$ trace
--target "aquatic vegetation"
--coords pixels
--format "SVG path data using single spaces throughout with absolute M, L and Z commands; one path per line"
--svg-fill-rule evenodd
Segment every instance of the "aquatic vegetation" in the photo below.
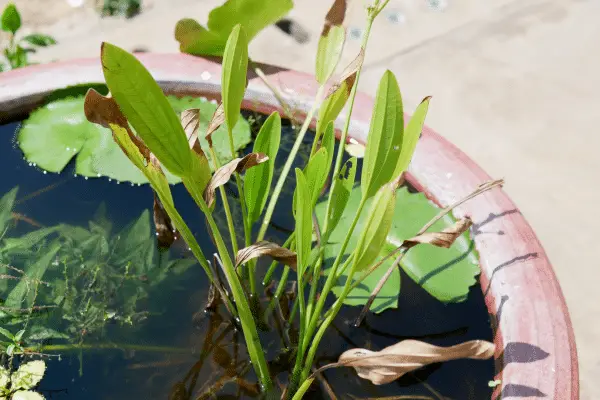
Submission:
M 12 372 L 0 366 L 0 399 L 15 400 L 44 400 L 43 396 L 33 390 L 43 378 L 46 368 L 45 362 L 41 360 L 34 360 L 20 365 L 17 370 Z

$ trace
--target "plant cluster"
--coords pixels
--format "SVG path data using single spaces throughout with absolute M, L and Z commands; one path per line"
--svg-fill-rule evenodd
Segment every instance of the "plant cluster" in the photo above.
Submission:
M 248 58 L 248 41 L 271 19 L 286 11 L 286 1 L 265 9 L 258 19 L 251 13 L 238 23 L 245 7 L 255 6 L 257 1 L 230 0 L 209 15 L 208 29 L 189 19 L 178 23 L 176 36 L 185 52 L 222 55 L 222 99 L 205 132 L 199 130 L 199 110 L 190 108 L 178 116 L 172 109 L 160 87 L 141 63 L 131 54 L 111 44 L 103 43 L 101 54 L 103 71 L 111 97 L 89 90 L 83 110 L 90 121 L 111 129 L 113 138 L 130 160 L 145 176 L 155 192 L 155 211 L 182 236 L 203 268 L 227 309 L 238 322 L 244 336 L 251 363 L 265 392 L 273 391 L 273 380 L 257 328 L 262 318 L 257 301 L 260 288 L 256 260 L 267 255 L 275 260 L 264 281 L 269 283 L 273 268 L 280 264 L 285 266 L 276 293 L 280 295 L 293 270 L 296 276 L 297 311 L 293 320 L 299 327 L 299 338 L 293 349 L 293 367 L 284 397 L 301 398 L 314 379 L 313 361 L 321 340 L 353 288 L 381 265 L 379 257 L 393 222 L 397 194 L 421 133 L 430 100 L 426 97 L 405 125 L 401 95 L 395 76 L 390 70 L 385 72 L 378 86 L 360 181 L 360 199 L 355 210 L 347 207 L 356 177 L 357 158 L 342 162 L 355 97 L 371 26 L 388 1 L 375 0 L 367 9 L 367 24 L 360 52 L 335 84 L 327 91 L 341 54 L 345 37 L 343 22 L 347 2 L 336 0 L 327 16 L 317 51 L 316 76 L 319 86 L 313 109 L 309 110 L 273 189 L 274 165 L 281 139 L 281 116 L 275 111 L 264 121 L 250 154 L 240 157 L 235 149 L 233 130 L 238 121 L 247 82 Z M 493 353 L 493 344 L 477 341 L 447 348 L 439 348 L 423 343 L 406 341 L 377 352 L 360 349 L 349 350 L 332 366 L 354 366 L 361 376 L 377 384 L 388 382 L 427 363 L 460 357 L 489 358 Z M 317 118 L 316 136 L 305 167 L 294 171 L 296 182 L 292 210 L 296 229 L 282 245 L 264 240 L 276 205 L 301 143 L 315 114 Z M 172 196 L 165 171 L 179 177 L 205 218 L 218 253 L 214 258 L 225 274 L 226 284 L 216 279 L 215 263 L 211 264 L 180 214 Z M 461 220 L 440 232 L 426 232 L 439 216 L 413 237 L 404 241 L 384 258 L 397 256 L 393 269 L 410 249 L 421 243 L 448 248 L 471 224 L 469 219 Z M 231 161 L 222 165 L 213 153 L 212 134 L 222 124 L 226 123 Z M 351 221 L 332 259 L 325 257 L 332 233 L 343 218 Z M 236 183 L 242 214 L 241 221 L 234 219 L 224 185 L 231 179 Z M 334 146 L 334 123 L 346 103 L 349 108 L 337 153 Z M 315 213 L 317 202 L 330 174 L 332 181 L 321 219 Z M 226 233 L 215 219 L 215 204 L 219 196 L 226 216 Z M 347 279 L 332 306 L 325 306 L 335 284 L 343 274 Z M 200 147 L 199 139 L 202 135 L 209 142 L 208 154 Z M 364 218 L 361 231 L 355 231 L 362 214 Z M 243 245 L 238 242 L 237 232 L 243 232 Z M 348 245 L 355 234 L 358 238 L 351 249 Z M 229 236 L 231 246 L 227 246 L 225 235 Z
M 0 72 L 7 70 L 23 67 L 31 64 L 29 61 L 29 54 L 35 53 L 37 48 L 41 47 L 45 47 L 56 44 L 56 40 L 52 37 L 47 35 L 35 33 L 20 37 L 16 36 L 21 27 L 21 17 L 17 8 L 13 3 L 9 3 L 4 9 L 0 18 L 0 27 L 7 37 L 6 39 L 0 36 L 0 47 L 7 63 L 0 61 Z

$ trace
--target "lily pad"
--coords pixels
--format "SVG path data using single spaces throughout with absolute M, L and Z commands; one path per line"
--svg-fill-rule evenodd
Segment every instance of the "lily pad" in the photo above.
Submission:
M 87 121 L 83 112 L 84 96 L 57 100 L 49 103 L 31 113 L 28 119 L 24 121 L 17 137 L 18 143 L 28 162 L 50 172 L 61 172 L 75 156 L 75 173 L 87 177 L 99 177 L 103 176 L 117 180 L 140 184 L 147 183 L 147 179 L 127 158 L 112 138 L 110 130 Z M 200 132 L 205 132 L 217 105 L 201 98 L 188 97 L 180 98 L 169 96 L 168 98 L 175 111 L 179 113 L 188 108 L 199 108 L 201 112 Z M 227 129 L 224 124 L 212 136 L 215 149 L 221 163 L 225 163 L 231 159 L 227 134 Z M 233 132 L 236 149 L 244 148 L 251 140 L 250 126 L 246 120 L 240 119 Z M 166 171 L 170 184 L 179 183 L 179 179 Z M 208 145 L 201 134 L 201 144 L 207 153 Z
M 410 250 L 403 259 L 401 266 L 408 276 L 425 289 L 430 295 L 443 302 L 463 302 L 467 297 L 470 287 L 476 283 L 476 277 L 479 273 L 478 257 L 468 232 L 465 232 L 448 250 L 428 245 L 419 245 Z M 397 198 L 393 224 L 379 259 L 392 251 L 405 240 L 415 235 L 421 227 L 437 214 L 440 210 L 421 193 L 412 194 L 405 187 L 397 191 Z M 325 251 L 326 260 L 331 263 L 339 250 L 350 225 L 361 198 L 360 186 L 352 190 L 346 210 L 337 227 L 332 233 Z M 378 313 L 388 308 L 396 308 L 398 296 L 401 289 L 400 273 L 396 268 L 371 306 L 371 311 Z M 393 258 L 383 264 L 350 293 L 344 303 L 350 305 L 364 305 L 380 279 L 393 262 Z M 363 228 L 364 212 L 347 247 L 345 258 L 349 257 L 349 252 L 356 247 L 358 236 Z M 452 215 L 447 215 L 430 228 L 431 231 L 439 231 L 457 221 Z M 340 295 L 347 276 L 343 274 L 333 290 L 335 295 Z M 317 204 L 316 213 L 321 220 L 325 210 L 325 202 Z M 367 203 L 365 210 L 370 209 Z

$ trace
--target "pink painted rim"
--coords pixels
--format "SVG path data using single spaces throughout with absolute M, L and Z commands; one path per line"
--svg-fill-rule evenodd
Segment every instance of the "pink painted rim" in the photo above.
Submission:
M 469 216 L 474 220 L 475 243 L 480 255 L 481 276 L 480 281 L 487 305 L 496 329 L 495 342 L 497 346 L 497 377 L 503 383 L 495 389 L 493 398 L 525 397 L 530 398 L 543 397 L 556 400 L 579 399 L 578 365 L 574 336 L 567 308 L 560 287 L 547 256 L 529 224 L 503 190 L 496 189 L 466 203 L 456 210 L 457 217 Z M 490 177 L 471 159 L 431 129 L 425 127 L 410 168 L 409 181 L 439 205 L 447 205 L 464 196 Z M 100 83 L 104 82 L 99 59 L 83 59 L 29 67 L 0 74 L 0 123 L 30 110 L 55 90 L 78 84 Z M 220 96 L 220 64 L 216 61 L 179 54 L 139 54 L 139 58 L 149 69 L 167 92 L 202 95 L 217 100 Z M 314 78 L 310 75 L 270 66 L 262 66 L 271 82 L 279 88 L 284 98 L 296 109 L 305 112 L 310 108 L 317 88 Z M 265 113 L 282 111 L 274 96 L 259 78 L 251 76 L 243 107 Z M 360 93 L 356 99 L 354 117 L 350 126 L 350 136 L 360 142 L 366 141 L 373 99 Z

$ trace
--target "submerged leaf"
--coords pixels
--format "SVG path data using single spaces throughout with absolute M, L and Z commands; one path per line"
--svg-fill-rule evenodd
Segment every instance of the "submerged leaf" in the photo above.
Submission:
M 40 360 L 34 360 L 21 365 L 16 372 L 11 375 L 11 389 L 16 390 L 23 389 L 27 390 L 33 388 L 40 382 L 44 375 L 46 367 L 44 361 Z
M 241 173 L 245 170 L 269 160 L 266 155 L 259 153 L 251 153 L 241 158 L 236 158 L 220 168 L 216 171 L 208 183 L 204 192 L 204 199 L 210 208 L 214 202 L 216 189 L 228 182 L 232 175 L 236 172 Z
M 18 187 L 15 187 L 7 193 L 3 195 L 0 199 L 0 234 L 2 234 L 7 230 L 8 224 L 11 219 L 12 212 L 18 190 Z
M 142 184 L 148 182 L 144 175 L 132 165 L 112 138 L 110 130 L 99 125 L 88 122 L 84 114 L 84 96 L 54 101 L 32 112 L 28 119 L 24 121 L 18 133 L 18 143 L 28 162 L 35 163 L 38 167 L 51 172 L 61 172 L 72 159 L 76 158 L 75 173 L 87 177 L 105 176 L 115 180 Z M 201 98 L 168 96 L 168 100 L 175 112 L 179 113 L 187 109 L 194 108 L 199 109 L 199 130 L 204 133 L 217 106 Z M 221 164 L 228 162 L 231 158 L 226 126 L 221 126 L 212 135 L 215 151 Z M 244 148 L 251 140 L 250 126 L 246 120 L 240 119 L 233 131 L 235 149 Z M 165 171 L 168 181 L 173 184 L 181 182 L 179 178 Z M 202 135 L 199 139 L 204 152 L 208 152 L 208 143 Z
M 405 374 L 430 364 L 463 358 L 467 358 L 484 360 L 494 356 L 495 347 L 493 343 L 481 340 L 475 340 L 448 347 L 441 347 L 414 340 L 405 340 L 378 351 L 373 351 L 365 349 L 352 349 L 345 352 L 339 357 L 338 366 L 352 366 L 361 378 L 368 379 L 374 384 L 379 385 L 389 383 L 399 378 Z
M 297 261 L 297 257 L 296 253 L 288 249 L 282 247 L 274 243 L 266 241 L 261 241 L 238 251 L 235 262 L 236 268 L 241 265 L 246 263 L 251 260 L 262 256 L 267 255 L 278 261 L 295 269 Z

